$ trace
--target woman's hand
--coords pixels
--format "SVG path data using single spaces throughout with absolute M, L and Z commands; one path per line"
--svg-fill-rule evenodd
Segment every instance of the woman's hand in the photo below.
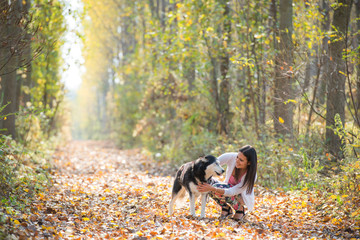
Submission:
M 209 192 L 214 190 L 215 188 L 211 185 L 207 183 L 199 183 L 198 187 L 197 185 L 197 190 L 200 192 Z

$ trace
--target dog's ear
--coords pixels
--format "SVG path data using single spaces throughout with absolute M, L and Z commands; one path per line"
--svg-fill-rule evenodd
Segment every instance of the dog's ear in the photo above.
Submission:
M 204 167 L 204 163 L 205 165 L 206 159 L 204 157 L 200 157 L 202 158 L 199 158 L 195 161 L 194 168 L 193 167 L 194 172 L 197 176 L 201 176 L 205 173 L 203 169 Z
M 203 157 L 209 161 L 215 161 L 218 159 L 212 155 L 205 155 L 207 156 Z

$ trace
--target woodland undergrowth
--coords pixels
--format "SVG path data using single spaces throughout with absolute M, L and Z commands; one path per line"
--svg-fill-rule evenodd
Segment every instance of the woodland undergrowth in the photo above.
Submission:
M 352 195 L 329 195 L 316 189 L 305 186 L 301 189 L 289 191 L 280 188 L 270 189 L 261 185 L 259 180 L 256 186 L 256 202 L 254 211 L 248 212 L 244 222 L 237 222 L 231 219 L 218 220 L 220 208 L 211 200 L 207 203 L 205 219 L 190 217 L 188 204 L 175 210 L 173 217 L 168 215 L 167 210 L 173 178 L 177 167 L 169 161 L 156 161 L 148 154 L 140 150 L 120 150 L 108 142 L 89 142 L 72 142 L 60 148 L 52 155 L 49 171 L 50 184 L 33 192 L 31 200 L 24 202 L 22 206 L 1 201 L 1 226 L 2 238 L 13 239 L 136 239 L 262 239 L 292 238 L 309 239 L 331 239 L 358 238 L 360 234 L 360 226 L 357 211 L 358 199 Z M 32 188 L 28 185 L 22 185 L 18 190 L 24 194 L 31 194 Z M 5 153 L 8 157 L 14 154 Z

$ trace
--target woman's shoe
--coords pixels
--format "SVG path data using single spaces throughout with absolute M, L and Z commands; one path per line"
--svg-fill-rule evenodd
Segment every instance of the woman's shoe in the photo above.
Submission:
M 222 213 L 220 217 L 220 219 L 225 219 L 232 215 L 233 213 L 230 207 L 228 208 L 222 208 Z
M 243 207 L 243 210 L 237 210 L 235 213 L 235 214 L 233 218 L 234 220 L 239 221 L 243 220 L 245 216 L 245 210 Z

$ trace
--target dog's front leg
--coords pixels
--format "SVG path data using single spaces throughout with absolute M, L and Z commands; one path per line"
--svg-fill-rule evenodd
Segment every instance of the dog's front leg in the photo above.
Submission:
M 205 217 L 205 210 L 206 206 L 207 194 L 202 194 L 201 197 L 201 213 L 200 217 L 203 218 Z

